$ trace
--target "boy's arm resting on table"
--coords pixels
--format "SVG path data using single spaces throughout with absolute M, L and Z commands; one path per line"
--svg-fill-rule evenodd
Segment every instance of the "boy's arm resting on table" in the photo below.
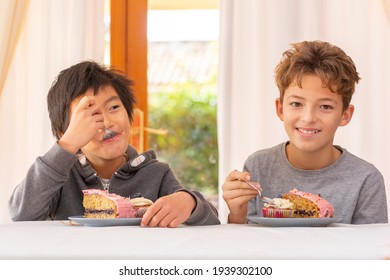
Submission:
M 154 204 L 149 207 L 142 219 L 141 226 L 157 227 L 155 226 L 164 227 L 176 227 L 181 224 L 192 225 L 209 225 L 220 224 L 216 211 L 208 202 L 204 200 L 203 196 L 195 191 L 190 191 L 183 189 L 181 189 L 169 195 L 160 197 Z
M 77 161 L 77 156 L 62 149 L 56 142 L 49 151 L 43 157 L 38 157 L 29 169 L 27 174 L 23 181 L 16 187 L 9 201 L 8 205 L 11 218 L 14 221 L 39 220 L 46 220 L 50 213 L 58 198 L 60 189 L 68 179 L 70 170 Z
M 189 225 L 211 225 L 220 224 L 220 221 L 218 217 L 218 213 L 216 208 L 212 204 L 206 200 L 202 194 L 194 190 L 181 189 L 176 192 L 186 192 L 194 198 L 196 202 L 195 207 L 190 217 L 186 220 L 184 224 Z
M 166 170 L 161 180 L 158 192 L 159 193 L 159 197 L 152 206 L 149 207 L 142 220 L 141 225 L 146 226 L 162 226 L 175 227 L 182 223 L 188 225 L 207 225 L 220 224 L 217 211 L 199 192 L 185 189 L 180 183 L 171 169 L 170 169 L 168 164 L 160 164 L 160 168 L 162 165 Z
M 360 192 L 359 198 L 353 215 L 351 223 L 354 224 L 360 224 L 383 223 L 388 223 L 388 214 L 386 194 L 384 181 L 383 177 L 379 171 L 376 172 L 367 177 L 362 188 Z

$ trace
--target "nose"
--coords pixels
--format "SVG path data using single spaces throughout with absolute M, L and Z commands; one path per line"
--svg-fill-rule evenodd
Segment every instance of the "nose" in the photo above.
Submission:
M 306 123 L 311 123 L 315 122 L 317 118 L 316 113 L 316 112 L 313 108 L 307 107 L 305 107 L 304 110 L 302 110 L 301 120 Z
M 114 124 L 109 115 L 107 114 L 105 114 L 103 113 L 104 120 L 103 121 L 106 129 L 110 129 Z

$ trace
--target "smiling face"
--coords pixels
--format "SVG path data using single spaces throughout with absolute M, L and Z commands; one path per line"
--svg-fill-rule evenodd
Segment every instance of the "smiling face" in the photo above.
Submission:
M 279 98 L 276 101 L 276 108 L 279 118 L 284 122 L 284 126 L 290 140 L 289 151 L 291 153 L 303 155 L 307 154 L 320 156 L 332 153 L 334 136 L 338 126 L 343 126 L 349 123 L 353 113 L 354 108 L 351 104 L 344 112 L 341 94 L 333 93 L 326 87 L 324 87 L 320 78 L 313 75 L 307 75 L 302 78 L 302 89 L 296 83 L 292 83 L 286 90 L 282 104 Z
M 103 130 L 96 133 L 89 143 L 80 149 L 93 165 L 101 165 L 107 162 L 118 161 L 118 164 L 123 163 L 123 156 L 127 149 L 130 130 L 130 121 L 127 112 L 115 90 L 110 86 L 106 86 L 106 87 L 99 89 L 95 96 L 92 89 L 87 90 L 85 94 L 72 101 L 71 106 L 71 113 L 73 112 L 83 96 L 90 96 L 94 98 L 96 107 L 94 114 L 102 114 L 106 130 L 109 130 L 109 133 Z

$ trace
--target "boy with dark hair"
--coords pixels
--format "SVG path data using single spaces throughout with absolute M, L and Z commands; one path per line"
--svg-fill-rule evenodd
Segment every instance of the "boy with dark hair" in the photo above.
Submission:
M 292 44 L 292 48 L 286 51 L 275 72 L 276 83 L 279 89 L 280 95 L 276 100 L 276 111 L 286 130 L 290 140 L 274 147 L 255 152 L 245 162 L 243 172 L 233 171 L 228 175 L 223 185 L 223 196 L 230 210 L 229 223 L 247 223 L 246 215 L 259 215 L 264 203 L 258 198 L 258 192 L 242 180 L 251 180 L 255 186 L 261 190 L 264 196 L 272 198 L 296 188 L 306 192 L 320 194 L 334 206 L 336 219 L 341 223 L 355 224 L 376 223 L 388 223 L 387 204 L 383 176 L 373 165 L 353 155 L 343 148 L 333 144 L 335 134 L 338 127 L 348 125 L 355 109 L 350 103 L 353 94 L 360 77 L 351 58 L 341 49 L 326 42 L 315 41 Z
M 38 157 L 29 170 L 26 177 L 15 189 L 8 204 L 13 221 L 32 220 L 44 220 L 48 219 L 63 220 L 70 216 L 83 215 L 84 209 L 82 204 L 83 196 L 82 189 L 105 189 L 109 192 L 132 198 L 139 194 L 155 202 L 147 210 L 141 221 L 142 226 L 176 227 L 180 224 L 197 225 L 220 224 L 216 209 L 198 192 L 184 189 L 173 173 L 168 164 L 157 161 L 154 151 L 148 151 L 139 155 L 128 143 L 135 99 L 131 88 L 132 82 L 116 70 L 107 68 L 91 61 L 82 62 L 62 71 L 54 82 L 49 91 L 47 101 L 53 134 L 58 140 L 44 156 Z

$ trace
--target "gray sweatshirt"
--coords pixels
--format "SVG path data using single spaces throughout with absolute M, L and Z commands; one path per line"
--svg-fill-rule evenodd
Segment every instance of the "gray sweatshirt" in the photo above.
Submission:
M 29 169 L 25 178 L 15 189 L 9 201 L 9 211 L 13 221 L 34 220 L 66 220 L 70 216 L 83 215 L 84 209 L 82 204 L 83 196 L 82 190 L 94 188 L 103 189 L 105 185 L 83 155 L 74 155 L 63 149 L 56 143 L 44 156 L 38 157 Z M 151 200 L 156 201 L 160 197 L 180 191 L 189 192 L 196 200 L 196 206 L 189 218 L 185 223 L 191 225 L 201 225 L 220 224 L 217 211 L 199 192 L 187 190 L 182 187 L 167 163 L 159 162 L 156 158 L 154 151 L 148 151 L 139 155 L 135 149 L 129 146 L 127 152 L 129 160 L 114 173 L 106 189 L 110 192 L 126 197 L 133 197 L 138 193 Z
M 335 210 L 334 214 L 337 222 L 351 224 L 388 223 L 388 217 L 385 187 L 383 177 L 379 171 L 371 164 L 353 155 L 343 148 L 334 146 L 342 152 L 341 157 L 333 164 L 325 168 L 317 170 L 304 170 L 295 168 L 288 160 L 285 152 L 287 143 L 283 143 L 274 147 L 258 151 L 251 155 L 246 161 L 243 169 L 251 174 L 251 181 L 257 181 L 262 187 L 264 196 L 273 198 L 294 188 L 303 191 L 315 194 L 319 194 L 333 205 Z M 261 210 L 263 203 L 257 198 L 250 201 L 248 207 L 248 215 L 261 215 Z

